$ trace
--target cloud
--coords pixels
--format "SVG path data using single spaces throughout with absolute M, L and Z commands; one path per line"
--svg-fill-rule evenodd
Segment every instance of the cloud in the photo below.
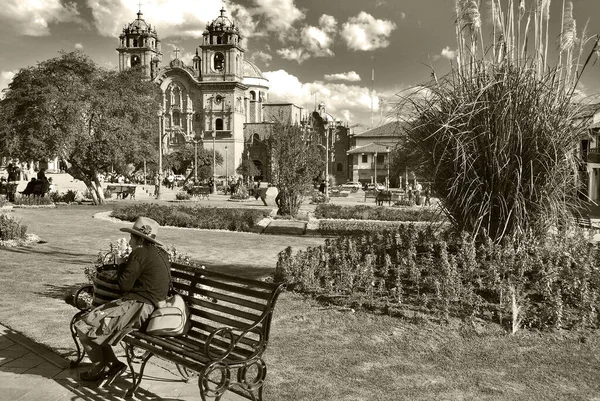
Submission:
M 396 28 L 396 24 L 387 20 L 376 19 L 369 14 L 363 11 L 358 14 L 358 16 L 350 18 L 347 22 L 343 24 L 341 34 L 346 43 L 351 50 L 355 50 L 368 51 L 387 47 L 389 43 L 388 39 L 392 31 Z
M 79 50 L 83 49 L 84 46 L 80 43 L 76 43 L 74 46 L 75 49 Z
M 154 28 L 156 28 L 159 38 L 163 39 L 168 37 L 195 38 L 201 37 L 207 23 L 211 22 L 220 15 L 222 5 L 221 0 L 202 0 L 202 7 L 198 7 L 198 0 L 173 0 L 168 2 L 164 0 L 146 0 L 142 5 L 141 10 L 143 14 L 142 18 Z M 137 2 L 126 0 L 87 0 L 87 5 L 91 9 L 95 27 L 101 35 L 109 37 L 118 37 L 126 26 L 137 18 L 138 6 Z M 232 17 L 228 12 L 225 16 Z
M 285 48 L 277 50 L 277 53 L 284 59 L 297 61 L 300 64 L 311 57 L 307 52 L 300 48 L 295 48 L 291 47 L 289 48 Z
M 0 73 L 0 98 L 1 98 L 5 97 L 3 91 L 8 88 L 8 86 L 14 77 L 16 73 L 15 71 L 3 71 L 1 72 Z
M 334 17 L 324 14 L 319 19 L 319 27 L 309 26 L 304 27 L 301 32 L 302 43 L 308 52 L 317 57 L 331 57 L 335 55 L 330 48 L 334 42 L 337 26 L 337 22 Z
M 293 0 L 253 0 L 258 6 L 249 10 L 250 15 L 257 17 L 261 22 L 260 27 L 268 32 L 278 34 L 281 40 L 294 32 L 293 25 L 298 21 L 302 20 L 306 17 L 303 11 L 296 7 Z
M 350 120 L 358 115 L 370 112 L 371 102 L 370 92 L 368 88 L 343 84 L 325 83 L 321 82 L 303 83 L 295 76 L 283 70 L 264 72 L 265 77 L 270 81 L 269 101 L 282 101 L 291 102 L 301 106 L 308 112 L 314 109 L 315 101 L 325 103 L 327 112 L 335 118 Z M 376 111 L 378 106 L 378 97 L 374 95 L 373 102 Z
M 50 25 L 63 22 L 73 22 L 85 25 L 86 23 L 81 17 L 74 3 L 66 3 L 59 0 L 4 0 L 0 9 L 0 20 L 2 23 L 1 33 L 10 35 L 45 36 L 50 35 Z
M 327 81 L 340 80 L 345 81 L 356 82 L 361 80 L 360 76 L 354 71 L 350 71 L 352 72 L 333 74 L 328 74 L 324 76 L 325 80 Z
M 251 57 L 251 61 L 256 62 L 260 62 L 264 64 L 265 66 L 269 66 L 271 61 L 273 57 L 269 54 L 265 52 L 261 51 L 255 51 L 257 52 L 253 52 Z
M 457 54 L 455 50 L 451 50 L 450 47 L 446 46 L 441 52 L 441 57 L 451 60 L 456 59 L 456 56 Z

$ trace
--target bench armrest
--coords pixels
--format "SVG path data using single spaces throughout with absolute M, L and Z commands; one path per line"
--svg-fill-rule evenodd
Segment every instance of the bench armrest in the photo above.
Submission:
M 267 342 L 260 325 L 265 320 L 267 316 L 263 315 L 260 320 L 244 329 L 237 329 L 229 327 L 224 327 L 218 328 L 211 332 L 204 345 L 204 354 L 213 362 L 219 362 L 229 357 L 232 352 L 239 346 L 243 339 L 252 334 L 258 338 L 251 341 L 252 345 L 245 343 L 244 345 L 246 349 L 250 349 L 254 352 L 245 359 L 249 360 L 259 355 L 265 350 Z M 223 346 L 218 346 L 212 342 L 224 342 L 228 343 L 227 348 L 222 350 Z M 219 350 L 217 353 L 215 350 Z

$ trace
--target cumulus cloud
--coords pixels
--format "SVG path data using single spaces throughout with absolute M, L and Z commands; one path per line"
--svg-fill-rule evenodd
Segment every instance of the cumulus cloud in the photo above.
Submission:
M 45 36 L 50 35 L 50 25 L 63 22 L 73 22 L 85 25 L 85 21 L 81 17 L 74 3 L 67 3 L 60 0 L 4 0 L 0 9 L 0 18 L 2 25 L 0 32 L 4 34 L 35 36 Z
M 351 71 L 346 73 L 328 74 L 324 76 L 325 80 L 329 81 L 338 80 L 354 82 L 360 81 L 361 79 L 359 75 L 355 71 Z
M 319 27 L 311 26 L 307 26 L 303 28 L 301 33 L 302 43 L 308 52 L 317 57 L 331 57 L 335 55 L 330 48 L 334 42 L 337 26 L 337 22 L 334 17 L 324 14 L 319 19 Z
M 396 28 L 396 24 L 388 20 L 376 19 L 371 15 L 363 11 L 355 17 L 350 18 L 347 22 L 343 24 L 341 34 L 348 47 L 353 50 L 357 50 L 368 51 L 387 47 L 389 43 L 388 39 L 392 31 Z
M 306 60 L 310 58 L 310 56 L 307 52 L 300 48 L 295 48 L 291 47 L 289 48 L 285 48 L 277 50 L 277 53 L 284 59 L 297 61 L 300 64 Z
M 83 47 L 83 44 L 79 43 L 76 43 L 74 46 L 75 49 L 79 50 L 83 49 L 84 45 Z
M 249 9 L 249 14 L 257 17 L 262 21 L 261 26 L 265 31 L 278 34 L 280 38 L 284 38 L 294 31 L 293 26 L 297 21 L 302 21 L 305 17 L 305 13 L 295 6 L 294 0 L 254 0 L 258 7 Z
M 451 60 L 456 59 L 456 56 L 457 54 L 455 50 L 451 50 L 450 47 L 446 46 L 441 52 L 441 57 Z
M 180 0 L 168 2 L 161 0 L 146 0 L 142 5 L 141 10 L 143 14 L 142 18 L 156 29 L 160 38 L 176 37 L 193 38 L 201 37 L 207 23 L 212 21 L 219 16 L 222 5 L 221 0 L 202 0 L 202 7 L 198 7 L 198 2 L 194 0 Z M 113 37 L 117 36 L 122 32 L 123 28 L 137 18 L 138 6 L 137 2 L 126 0 L 87 0 L 87 5 L 91 9 L 95 26 L 99 33 L 104 36 Z M 225 16 L 231 17 L 230 13 Z
M 273 57 L 269 54 L 265 52 L 261 51 L 257 51 L 251 54 L 251 61 L 256 62 L 260 62 L 264 64 L 265 66 L 269 66 L 271 61 Z
M 335 118 L 344 119 L 348 121 L 358 115 L 370 112 L 371 102 L 370 92 L 368 88 L 343 84 L 326 83 L 317 81 L 309 83 L 303 83 L 295 76 L 283 70 L 264 72 L 265 77 L 270 81 L 269 101 L 283 101 L 295 103 L 303 107 L 308 111 L 313 111 L 316 97 L 317 104 L 321 102 L 325 103 L 327 112 Z M 377 109 L 378 99 L 375 95 L 374 100 L 374 107 Z

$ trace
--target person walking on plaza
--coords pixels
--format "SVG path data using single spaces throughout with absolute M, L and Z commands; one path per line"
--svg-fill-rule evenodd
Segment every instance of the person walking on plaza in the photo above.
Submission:
M 15 202 L 15 197 L 17 189 L 20 179 L 20 170 L 17 164 L 9 163 L 6 169 L 8 174 L 7 181 L 7 197 L 9 202 Z
M 427 184 L 425 188 L 424 194 L 425 198 L 424 202 L 424 206 L 430 206 L 431 204 L 430 200 L 431 194 L 431 185 L 429 184 Z
M 79 374 L 82 381 L 95 381 L 100 386 L 111 384 L 113 380 L 125 372 L 127 365 L 117 359 L 112 348 L 128 333 L 140 329 L 157 306 L 166 300 L 170 282 L 169 272 L 170 266 L 167 253 L 160 242 L 156 240 L 159 224 L 148 217 L 139 217 L 131 228 L 120 228 L 121 231 L 130 233 L 129 245 L 133 249 L 126 261 L 118 265 L 117 278 L 118 284 L 124 294 L 119 298 L 93 309 L 79 318 L 74 325 L 78 337 L 92 364 L 92 368 Z

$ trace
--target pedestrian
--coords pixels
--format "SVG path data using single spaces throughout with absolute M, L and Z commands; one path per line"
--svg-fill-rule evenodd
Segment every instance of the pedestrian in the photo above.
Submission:
M 430 184 L 427 184 L 425 188 L 424 195 L 425 197 L 424 206 L 430 206 L 431 204 L 430 200 L 431 192 L 431 188 Z
M 148 217 L 139 217 L 131 228 L 121 228 L 120 231 L 130 233 L 129 245 L 133 249 L 126 261 L 118 266 L 117 276 L 118 286 L 124 292 L 121 297 L 95 308 L 78 318 L 74 325 L 78 337 L 92 364 L 92 369 L 80 373 L 80 381 L 98 381 L 98 385 L 109 384 L 116 378 L 125 372 L 127 365 L 117 359 L 112 347 L 117 345 L 124 336 L 132 331 L 139 330 L 155 308 L 166 300 L 170 282 L 170 264 L 167 253 L 160 242 L 156 240 L 159 224 Z
M 15 202 L 15 198 L 17 189 L 20 179 L 20 170 L 17 164 L 9 163 L 6 169 L 8 174 L 7 181 L 7 197 L 9 202 Z
M 413 198 L 413 188 L 411 183 L 408 187 L 407 191 L 408 199 L 409 206 L 412 206 Z

